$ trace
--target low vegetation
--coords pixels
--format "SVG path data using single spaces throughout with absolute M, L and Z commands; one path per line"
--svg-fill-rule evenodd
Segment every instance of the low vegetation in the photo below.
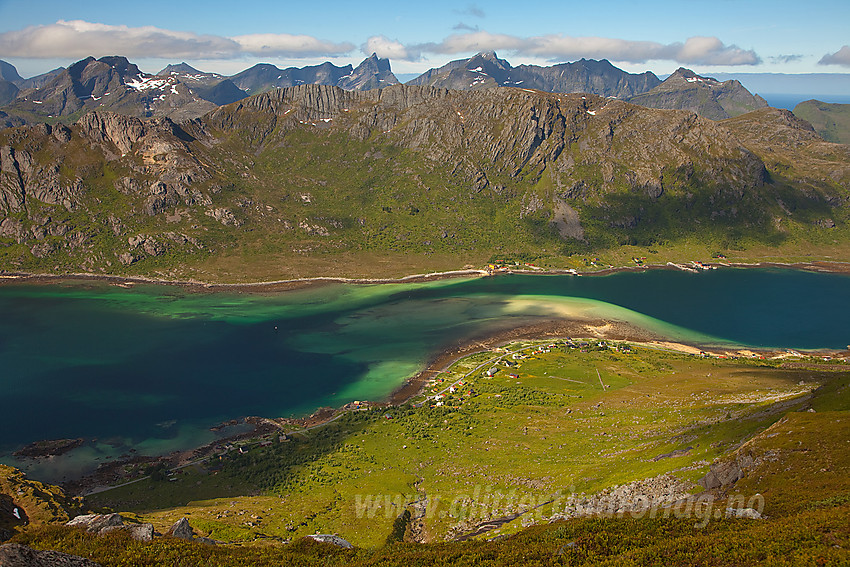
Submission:
M 249 444 L 169 478 L 144 481 L 87 497 L 86 505 L 102 511 L 117 510 L 132 521 L 152 522 L 161 533 L 179 518 L 187 516 L 198 533 L 224 543 L 213 547 L 164 539 L 146 545 L 115 535 L 101 539 L 55 526 L 28 530 L 15 541 L 91 557 L 105 564 L 157 565 L 190 560 L 212 565 L 295 563 L 408 565 L 412 564 L 729 565 L 757 562 L 778 565 L 848 560 L 850 495 L 849 406 L 850 376 L 833 363 L 820 370 L 785 367 L 785 359 L 763 359 L 746 353 L 736 358 L 707 358 L 643 346 L 560 340 L 553 342 L 519 342 L 464 358 L 433 379 L 424 395 L 401 407 L 352 411 L 324 427 L 269 439 L 273 443 Z M 704 494 L 696 483 L 713 462 L 725 462 L 745 453 L 757 463 L 737 484 L 712 493 L 719 499 L 707 510 L 677 505 L 642 514 L 625 513 L 557 520 L 566 496 L 603 494 L 636 480 L 672 475 L 696 496 Z M 726 505 L 741 506 L 763 500 L 764 520 L 723 519 Z M 350 552 L 301 538 L 314 533 L 337 533 L 358 546 Z M 472 533 L 478 534 L 469 541 L 450 541 Z

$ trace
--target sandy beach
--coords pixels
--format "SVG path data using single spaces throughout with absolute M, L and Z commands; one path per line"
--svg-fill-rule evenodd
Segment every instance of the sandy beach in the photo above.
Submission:
M 464 277 L 485 277 L 491 275 L 486 269 L 461 269 L 448 271 L 408 275 L 396 278 L 367 278 L 315 277 L 256 282 L 232 283 L 205 282 L 194 280 L 170 280 L 136 276 L 84 273 L 62 274 L 38 274 L 23 272 L 9 272 L 0 270 L 0 284 L 13 283 L 49 284 L 63 282 L 102 282 L 127 287 L 140 284 L 175 286 L 192 290 L 210 292 L 239 291 L 259 293 L 273 293 L 332 283 L 365 284 L 417 283 Z M 703 263 L 712 268 L 778 268 L 841 274 L 850 274 L 850 262 L 820 261 L 789 263 L 766 262 L 746 263 Z M 543 269 L 510 269 L 493 274 L 602 276 L 620 272 L 638 272 L 650 270 L 676 270 L 680 268 L 666 264 L 648 264 L 641 266 L 619 266 L 586 271 Z

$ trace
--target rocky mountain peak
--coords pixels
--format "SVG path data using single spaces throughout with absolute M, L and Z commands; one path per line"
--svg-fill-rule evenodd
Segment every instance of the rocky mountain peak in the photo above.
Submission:
M 767 106 L 766 100 L 749 92 L 740 82 L 733 80 L 722 82 L 710 77 L 700 76 L 691 70 L 680 67 L 663 82 L 648 92 L 631 97 L 628 101 L 644 106 L 663 109 L 685 109 L 715 120 L 720 120 L 736 116 Z
M 166 67 L 156 74 L 160 76 L 167 76 L 172 74 L 199 75 L 206 74 L 192 67 L 185 62 L 182 62 L 178 64 L 171 64 Z
M 369 90 L 377 88 L 382 88 L 400 83 L 391 71 L 389 59 L 380 58 L 374 53 L 363 61 L 347 75 L 339 79 L 337 86 L 347 90 Z

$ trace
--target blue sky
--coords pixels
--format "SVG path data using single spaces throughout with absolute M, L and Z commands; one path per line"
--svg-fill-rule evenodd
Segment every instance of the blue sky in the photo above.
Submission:
M 390 59 L 396 73 L 415 73 L 492 48 L 513 64 L 549 64 L 586 58 L 606 59 L 631 72 L 653 71 L 664 75 L 683 65 L 701 73 L 719 72 L 850 73 L 850 0 L 816 0 L 806 3 L 784 0 L 690 0 L 670 1 L 610 0 L 606 2 L 530 0 L 519 2 L 491 2 L 461 3 L 439 0 L 411 3 L 381 0 L 365 3 L 332 1 L 312 2 L 147 0 L 143 3 L 94 0 L 0 0 L 0 58 L 14 64 L 25 78 L 89 56 L 125 55 L 147 72 L 155 72 L 170 62 L 185 61 L 202 70 L 231 74 L 262 61 L 284 66 L 303 66 L 329 60 L 337 64 L 356 64 L 373 51 Z

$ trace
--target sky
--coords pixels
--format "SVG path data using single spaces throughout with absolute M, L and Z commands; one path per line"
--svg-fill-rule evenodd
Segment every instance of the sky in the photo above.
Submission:
M 407 3 L 395 0 L 298 2 L 285 1 L 153 0 L 126 2 L 95 0 L 0 0 L 0 58 L 16 66 L 23 77 L 30 77 L 89 56 L 124 55 L 146 72 L 157 72 L 167 64 L 184 61 L 201 70 L 231 75 L 262 61 L 282 67 L 314 65 L 328 60 L 338 65 L 356 64 L 373 52 L 390 59 L 395 74 L 415 74 L 489 49 L 514 64 L 550 65 L 584 58 L 607 59 L 625 71 L 669 74 L 682 65 L 699 73 L 850 73 L 850 0 L 677 0 L 608 0 L 604 2 L 565 0 L 535 0 L 463 3 L 440 0 Z

